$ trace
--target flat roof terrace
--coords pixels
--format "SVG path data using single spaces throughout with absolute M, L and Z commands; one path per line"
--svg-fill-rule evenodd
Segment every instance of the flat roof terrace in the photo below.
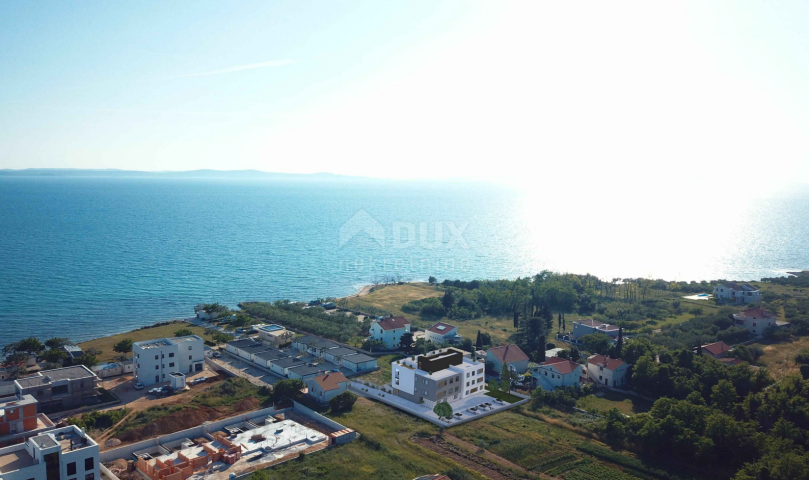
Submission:
M 5 449 L 0 449 L 0 474 L 9 473 L 15 471 L 34 465 L 34 460 L 28 453 L 23 445 L 16 445 Z M 3 452 L 3 450 L 11 450 L 7 452 Z

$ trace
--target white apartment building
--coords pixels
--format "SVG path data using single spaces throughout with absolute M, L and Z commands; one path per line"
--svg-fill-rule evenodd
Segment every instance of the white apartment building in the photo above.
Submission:
M 413 357 L 408 357 L 392 363 L 392 378 L 391 383 L 394 393 L 400 397 L 416 403 L 427 402 L 432 403 L 446 401 L 451 403 L 460 399 L 485 392 L 485 361 L 475 361 L 465 355 L 463 351 L 453 348 L 446 348 Z
M 761 301 L 761 294 L 759 289 L 747 283 L 740 284 L 729 282 L 714 287 L 714 296 L 721 301 L 726 303 L 747 304 Z
M 204 371 L 204 340 L 200 337 L 195 335 L 183 336 L 185 337 L 166 338 L 137 342 L 133 343 L 133 355 L 135 366 L 135 372 L 136 382 L 148 385 L 165 382 L 170 382 L 170 373 L 190 373 Z
M 581 379 L 583 372 L 583 366 L 575 362 L 557 357 L 548 357 L 546 361 L 532 369 L 532 379 L 535 386 L 547 390 L 553 390 L 559 387 L 565 387 L 569 386 L 577 388 L 580 386 Z
M 24 443 L 17 444 L 0 449 L 0 479 L 5 480 L 100 480 L 99 459 L 99 446 L 83 430 L 75 426 L 59 428 L 30 438 Z

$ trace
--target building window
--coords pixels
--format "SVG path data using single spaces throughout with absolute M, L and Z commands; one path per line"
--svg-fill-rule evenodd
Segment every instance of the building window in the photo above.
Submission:
M 174 353 L 172 352 L 169 353 L 169 358 L 170 358 L 174 357 Z
M 174 361 L 173 363 L 172 361 L 169 365 L 170 368 L 174 367 L 175 365 Z
M 94 457 L 90 457 L 85 459 L 84 464 L 84 470 L 86 471 L 90 470 L 94 470 Z M 89 479 L 87 480 L 91 480 L 93 479 Z
M 427 390 L 424 390 L 423 393 L 425 395 L 427 395 Z
M 160 366 L 159 365 L 155 365 L 155 370 L 158 370 Z
M 155 360 L 158 360 L 159 358 L 159 356 L 157 355 L 155 355 Z
M 67 464 L 67 466 L 66 471 L 68 476 L 76 475 L 77 471 L 76 464 L 76 462 L 71 462 Z
M 189 360 L 192 360 L 192 356 L 190 354 L 189 356 Z
M 85 480 L 94 480 L 94 473 L 90 473 L 85 475 Z

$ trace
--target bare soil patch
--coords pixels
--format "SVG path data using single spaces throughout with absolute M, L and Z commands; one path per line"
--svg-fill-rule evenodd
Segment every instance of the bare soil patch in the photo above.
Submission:
M 492 480 L 514 480 L 526 477 L 519 477 L 512 472 L 490 460 L 488 456 L 478 456 L 470 453 L 437 436 L 430 437 L 413 437 L 410 439 L 413 443 L 417 444 L 442 456 L 448 458 L 461 465 L 477 472 Z

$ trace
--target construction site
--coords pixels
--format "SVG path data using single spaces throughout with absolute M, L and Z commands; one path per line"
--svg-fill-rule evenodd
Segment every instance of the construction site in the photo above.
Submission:
M 224 480 L 248 474 L 297 457 L 302 454 L 310 454 L 337 444 L 347 443 L 355 438 L 355 432 L 295 402 L 292 407 L 276 411 L 273 407 L 214 422 L 206 422 L 196 427 L 102 452 L 100 459 L 112 480 Z

